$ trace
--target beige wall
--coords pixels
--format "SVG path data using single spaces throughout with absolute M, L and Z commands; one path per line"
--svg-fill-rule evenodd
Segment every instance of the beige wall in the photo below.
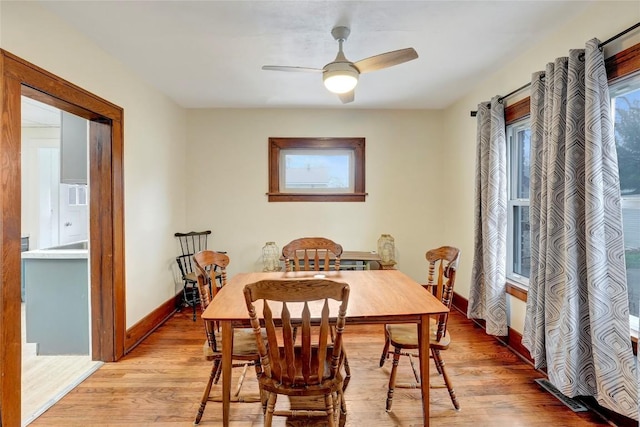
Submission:
M 172 270 L 175 263 L 176 245 L 173 233 L 187 228 L 184 190 L 187 186 L 185 145 L 186 141 L 186 112 L 140 79 L 90 41 L 74 31 L 34 2 L 4 2 L 0 3 L 0 47 L 41 67 L 103 98 L 124 108 L 125 237 L 126 245 L 126 323 L 129 327 L 174 295 L 177 289 Z
M 228 251 L 231 258 L 230 274 L 245 270 L 261 270 L 261 247 L 268 241 L 275 241 L 280 248 L 294 238 L 308 236 L 324 236 L 341 243 L 346 250 L 375 250 L 377 240 L 382 233 L 390 233 L 395 238 L 399 268 L 416 279 L 424 281 L 426 276 L 424 255 L 427 249 L 444 244 L 458 244 L 442 234 L 441 219 L 448 214 L 440 197 L 450 176 L 444 172 L 442 153 L 443 132 L 441 115 L 439 111 L 307 110 L 231 110 L 190 110 L 188 114 L 189 178 L 190 184 L 188 222 L 195 228 L 211 228 L 213 232 L 213 248 Z M 268 137 L 352 136 L 366 138 L 366 190 L 369 194 L 365 202 L 334 203 L 302 202 L 276 203 L 267 201 L 268 179 Z M 195 194 L 207 195 L 199 198 Z
M 463 252 L 469 255 L 462 264 L 457 278 L 456 291 L 465 297 L 469 295 L 473 246 L 473 212 L 476 126 L 475 119 L 470 117 L 470 110 L 477 110 L 477 104 L 488 99 L 497 94 L 505 94 L 530 81 L 532 72 L 544 69 L 545 65 L 559 56 L 566 56 L 569 49 L 582 48 L 587 40 L 596 37 L 603 41 L 631 26 L 640 20 L 640 2 L 636 1 L 617 2 L 613 1 L 600 1 L 595 3 L 580 16 L 564 27 L 557 33 L 507 64 L 496 64 L 496 73 L 478 77 L 479 85 L 469 94 L 444 111 L 445 140 L 442 146 L 445 158 L 453 159 L 451 176 L 456 177 L 453 186 L 456 197 L 452 198 L 448 207 L 450 214 L 441 218 L 447 235 L 453 240 L 459 242 Z M 511 327 L 521 332 L 523 329 L 525 304 L 514 298 L 508 297 Z M 608 46 L 604 53 L 608 56 L 639 41 L 640 35 L 637 30 L 630 36 Z M 507 105 L 529 94 L 526 90 L 519 95 L 507 100 Z

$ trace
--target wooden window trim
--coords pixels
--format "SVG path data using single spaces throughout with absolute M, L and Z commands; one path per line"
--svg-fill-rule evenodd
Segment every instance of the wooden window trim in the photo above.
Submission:
M 365 138 L 334 138 L 330 137 L 314 138 L 296 138 L 270 137 L 269 142 L 269 192 L 267 193 L 269 202 L 358 202 L 364 202 L 367 195 L 365 191 Z M 354 191 L 350 193 L 325 193 L 321 194 L 299 193 L 284 193 L 280 191 L 280 161 L 280 151 L 287 149 L 343 149 L 354 150 Z
M 505 123 L 507 126 L 517 121 L 530 115 L 530 97 L 527 97 L 511 105 L 506 106 L 505 111 Z

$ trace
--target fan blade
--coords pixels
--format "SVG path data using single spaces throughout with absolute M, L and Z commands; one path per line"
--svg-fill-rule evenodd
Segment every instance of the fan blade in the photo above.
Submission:
M 366 58 L 354 63 L 360 72 L 361 73 L 365 73 L 393 66 L 418 58 L 417 52 L 412 48 L 399 49 L 401 50 L 392 51 Z
M 343 104 L 349 103 L 354 101 L 354 90 L 349 91 L 351 92 L 347 92 L 342 94 L 338 94 L 339 97 Z
M 266 65 L 262 67 L 262 70 L 280 71 L 293 72 L 312 72 L 316 73 L 319 72 L 323 72 L 323 69 L 311 68 L 306 67 L 286 66 L 278 66 Z

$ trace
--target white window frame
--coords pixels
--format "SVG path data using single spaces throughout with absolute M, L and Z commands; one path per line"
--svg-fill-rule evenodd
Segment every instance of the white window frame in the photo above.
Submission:
M 508 198 L 507 207 L 507 254 L 506 277 L 510 282 L 520 285 L 527 289 L 529 285 L 529 278 L 516 273 L 513 268 L 514 262 L 515 235 L 514 230 L 514 207 L 522 207 L 530 205 L 529 199 L 526 199 L 517 197 L 517 187 L 511 184 L 517 182 L 519 169 L 513 165 L 518 166 L 522 164 L 517 158 L 518 150 L 514 149 L 514 144 L 518 143 L 516 136 L 518 132 L 524 129 L 530 128 L 530 122 L 528 117 L 506 125 L 507 153 L 508 170 L 507 189 Z

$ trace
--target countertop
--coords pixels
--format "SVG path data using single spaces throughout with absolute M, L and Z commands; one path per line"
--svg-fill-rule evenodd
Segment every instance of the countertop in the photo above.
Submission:
M 88 259 L 88 249 L 39 249 L 37 250 L 26 251 L 21 253 L 22 259 Z
M 88 241 L 83 241 L 71 242 L 48 248 L 38 249 L 22 252 L 22 259 L 88 259 Z

